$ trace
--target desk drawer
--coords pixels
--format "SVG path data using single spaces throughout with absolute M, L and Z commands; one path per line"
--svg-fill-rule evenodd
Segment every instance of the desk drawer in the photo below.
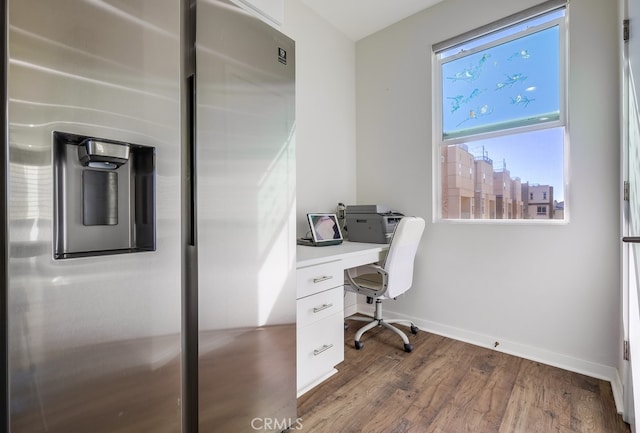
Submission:
M 343 268 L 340 261 L 335 261 L 317 265 L 297 269 L 297 299 L 304 297 L 335 287 L 343 285 L 344 281 Z
M 331 373 L 335 366 L 344 360 L 344 316 L 339 312 L 297 330 L 297 386 L 299 391 Z
M 343 311 L 344 295 L 343 285 L 335 288 L 299 299 L 297 302 L 297 324 L 298 328 L 305 326 L 332 315 Z

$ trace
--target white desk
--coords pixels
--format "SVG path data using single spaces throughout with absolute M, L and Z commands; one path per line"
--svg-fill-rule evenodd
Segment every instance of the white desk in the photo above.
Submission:
M 388 250 L 389 244 L 364 243 L 344 241 L 341 245 L 336 245 L 319 247 L 303 246 L 297 246 L 297 269 L 337 260 L 342 260 L 351 265 L 344 268 L 346 269 L 353 267 L 373 263 L 379 260 L 381 256 Z
M 388 245 L 352 242 L 346 241 L 339 245 L 319 247 L 297 246 L 297 363 L 298 397 L 337 372 L 335 366 L 344 360 L 344 270 L 380 261 L 388 249 Z

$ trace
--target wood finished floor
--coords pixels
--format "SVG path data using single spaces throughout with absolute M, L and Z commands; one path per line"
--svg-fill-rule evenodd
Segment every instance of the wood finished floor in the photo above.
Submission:
M 377 327 L 363 336 L 364 349 L 357 351 L 353 346 L 353 334 L 363 323 L 351 321 L 345 335 L 345 361 L 338 366 L 338 373 L 298 399 L 298 411 L 302 428 L 296 431 L 319 433 L 556 433 L 630 433 L 630 428 L 616 411 L 610 384 L 604 381 L 420 331 L 416 336 L 409 334 L 414 347 L 413 353 L 403 352 L 400 338 L 390 331 Z

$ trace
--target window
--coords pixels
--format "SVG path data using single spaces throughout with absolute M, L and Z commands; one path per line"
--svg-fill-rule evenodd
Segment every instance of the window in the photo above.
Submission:
M 436 220 L 536 219 L 546 207 L 525 202 L 534 198 L 534 191 L 542 189 L 553 190 L 557 201 L 564 204 L 566 133 L 565 84 L 566 53 L 565 30 L 565 0 L 550 0 L 543 4 L 490 25 L 491 31 L 484 28 L 434 46 L 434 93 L 437 103 L 434 122 L 437 138 L 434 151 L 439 164 L 435 169 Z M 462 179 L 459 172 L 460 161 L 470 161 L 471 180 Z M 484 182 L 485 176 L 494 180 L 491 184 Z M 473 172 L 482 173 L 482 178 Z

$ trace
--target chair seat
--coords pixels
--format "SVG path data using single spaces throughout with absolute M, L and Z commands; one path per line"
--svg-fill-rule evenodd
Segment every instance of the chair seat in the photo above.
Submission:
M 373 297 L 377 299 L 391 299 L 384 294 L 378 294 L 383 290 L 382 277 L 379 273 L 371 273 L 369 274 L 364 274 L 354 278 L 353 280 L 359 285 L 361 289 L 368 289 L 375 293 L 370 293 L 361 290 L 355 292 L 364 294 Z M 348 286 L 344 286 L 348 290 L 352 289 Z
M 380 274 L 376 273 L 369 273 L 365 274 L 355 277 L 354 280 L 355 282 L 362 287 L 368 288 L 374 290 L 378 290 L 382 288 L 382 278 Z

